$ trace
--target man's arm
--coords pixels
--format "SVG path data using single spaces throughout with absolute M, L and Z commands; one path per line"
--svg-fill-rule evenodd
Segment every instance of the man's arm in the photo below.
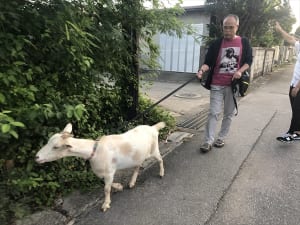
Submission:
M 278 31 L 280 33 L 284 40 L 285 40 L 289 43 L 293 45 L 295 45 L 296 41 L 295 37 L 294 37 L 286 32 L 286 30 L 285 32 L 277 21 L 275 27 L 276 31 Z
M 216 45 L 217 41 L 214 41 L 209 47 L 207 52 L 205 56 L 205 59 L 203 64 L 199 69 L 197 75 L 198 78 L 201 79 L 204 73 L 211 69 L 212 63 L 213 65 L 214 56 L 216 48 Z M 218 41 L 221 43 L 220 41 L 221 39 Z
M 248 68 L 249 70 L 250 65 L 249 67 L 249 64 L 245 63 L 242 67 L 239 68 L 237 72 L 240 72 L 241 74 L 242 75 Z
M 251 65 L 253 60 L 252 49 L 252 48 L 248 40 L 249 39 L 247 39 L 243 37 L 242 40 L 243 50 L 242 63 L 243 63 L 239 69 L 235 72 L 232 79 L 239 79 L 245 71 L 249 69 Z

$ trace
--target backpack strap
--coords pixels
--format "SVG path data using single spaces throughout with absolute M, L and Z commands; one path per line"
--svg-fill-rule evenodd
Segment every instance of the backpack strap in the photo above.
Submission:
M 238 108 L 236 96 L 235 94 L 236 92 L 235 88 L 236 90 L 236 85 L 232 85 L 233 100 L 234 102 L 236 111 L 235 116 L 239 115 L 238 114 Z
M 230 86 L 232 87 L 233 97 L 234 102 L 236 110 L 235 116 L 239 115 L 238 114 L 238 109 L 237 100 L 235 94 L 237 90 L 236 87 L 236 83 L 234 83 Z M 242 45 L 243 51 L 244 49 L 248 42 L 247 42 L 248 40 L 244 37 L 241 38 Z M 245 60 L 245 54 L 242 54 L 242 58 L 241 62 L 242 64 Z

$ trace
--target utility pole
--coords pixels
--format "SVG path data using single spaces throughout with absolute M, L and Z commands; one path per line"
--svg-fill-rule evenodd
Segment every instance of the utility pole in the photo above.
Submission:
M 141 4 L 139 0 L 123 0 L 123 9 L 124 9 L 123 13 L 126 17 L 123 22 L 122 27 L 123 25 L 123 34 L 125 39 L 128 44 L 128 52 L 131 57 L 127 59 L 124 59 L 127 64 L 128 62 L 129 74 L 124 74 L 123 80 L 125 85 L 124 85 L 126 96 L 130 96 L 132 98 L 129 100 L 124 98 L 124 103 L 125 103 L 124 107 L 126 111 L 127 117 L 126 119 L 129 120 L 133 119 L 137 114 L 138 105 L 139 81 L 139 32 L 140 28 L 136 26 L 136 21 L 135 14 L 139 9 Z

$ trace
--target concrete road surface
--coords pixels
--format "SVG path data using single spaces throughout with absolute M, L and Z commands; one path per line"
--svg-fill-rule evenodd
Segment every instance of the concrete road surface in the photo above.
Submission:
M 300 141 L 289 144 L 285 144 L 275 140 L 276 136 L 286 132 L 289 126 L 291 114 L 288 95 L 289 85 L 294 65 L 285 65 L 270 74 L 260 77 L 252 82 L 249 94 L 239 100 L 239 115 L 234 118 L 229 136 L 224 147 L 220 149 L 213 148 L 211 152 L 203 154 L 198 151 L 203 138 L 203 126 L 184 130 L 195 136 L 180 144 L 177 140 L 161 145 L 161 151 L 164 155 L 165 177 L 161 179 L 158 175 L 159 169 L 157 164 L 151 166 L 151 160 L 138 177 L 136 188 L 112 194 L 111 209 L 104 213 L 100 209 L 103 199 L 103 189 L 87 193 L 77 192 L 62 199 L 59 207 L 38 212 L 22 220 L 18 221 L 16 225 L 102 225 L 254 225 L 300 225 Z M 180 124 L 197 119 L 195 116 L 207 111 L 209 100 L 209 91 L 201 87 L 198 81 L 193 81 L 159 104 L 174 114 Z M 143 91 L 156 102 L 180 86 L 185 81 L 181 77 L 180 82 L 156 80 L 151 88 L 143 87 Z M 128 181 L 130 171 L 125 171 L 124 175 L 120 172 L 119 177 L 124 183 Z
M 291 113 L 288 96 L 289 85 L 294 65 L 288 65 L 270 74 L 266 75 L 262 79 L 263 84 L 257 88 L 253 88 L 248 95 L 239 101 L 239 114 L 233 121 L 230 134 L 224 147 L 220 149 L 213 148 L 211 152 L 205 154 L 199 153 L 199 147 L 203 138 L 203 129 L 197 130 L 192 138 L 178 147 L 164 158 L 165 166 L 165 177 L 161 179 L 158 176 L 159 169 L 157 163 L 138 177 L 137 187 L 112 194 L 111 209 L 104 213 L 100 211 L 100 204 L 84 213 L 72 222 L 77 225 L 209 225 L 300 225 L 300 141 L 289 144 L 284 144 L 276 141 L 275 137 L 287 131 L 289 125 Z M 203 98 L 186 100 L 182 98 L 174 103 L 170 102 L 164 103 L 162 105 L 180 116 L 196 113 L 197 109 L 208 103 L 208 92 L 195 83 L 191 86 L 187 86 L 184 92 L 201 94 Z M 161 86 L 157 89 L 167 92 L 173 84 L 158 82 Z M 157 97 L 154 86 L 151 91 L 147 93 L 158 100 L 164 93 Z

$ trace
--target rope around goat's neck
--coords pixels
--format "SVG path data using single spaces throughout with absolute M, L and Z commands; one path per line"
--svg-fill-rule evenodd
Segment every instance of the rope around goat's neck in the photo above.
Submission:
M 94 144 L 92 152 L 89 158 L 85 159 L 87 160 L 91 160 L 95 154 L 97 149 L 99 140 L 98 139 L 94 142 L 96 143 Z

